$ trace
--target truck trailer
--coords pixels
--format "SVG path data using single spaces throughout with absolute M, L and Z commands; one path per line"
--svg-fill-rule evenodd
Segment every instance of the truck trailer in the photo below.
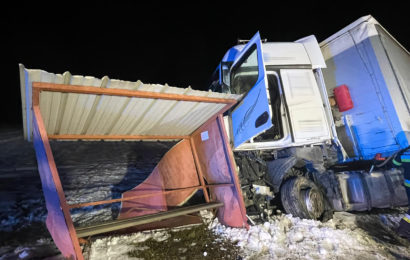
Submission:
M 234 153 L 243 195 L 248 215 L 254 215 L 256 219 L 263 219 L 274 213 L 278 203 L 288 213 L 301 218 L 320 219 L 335 211 L 365 211 L 374 208 L 386 208 L 408 205 L 408 200 L 404 184 L 403 169 L 392 166 L 391 162 L 398 152 L 408 149 L 410 137 L 410 80 L 408 72 L 410 68 L 410 53 L 388 33 L 371 15 L 361 18 L 319 44 L 314 35 L 292 42 L 281 43 L 261 41 L 259 33 L 246 43 L 235 46 L 228 50 L 211 78 L 210 89 L 219 92 L 244 95 L 238 104 L 224 115 L 224 121 Z

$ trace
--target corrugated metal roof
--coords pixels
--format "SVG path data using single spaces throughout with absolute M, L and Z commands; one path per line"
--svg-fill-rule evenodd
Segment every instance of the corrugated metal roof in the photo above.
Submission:
M 221 103 L 212 103 L 156 99 L 87 94 L 69 93 L 42 91 L 40 95 L 40 109 L 48 135 L 69 134 L 106 135 L 189 135 L 226 105 Z M 237 95 L 194 90 L 190 88 L 179 88 L 156 84 L 145 84 L 140 81 L 134 82 L 111 79 L 106 76 L 100 79 L 94 77 L 73 75 L 68 72 L 61 74 L 50 73 L 42 70 L 27 69 L 20 65 L 20 73 L 24 134 L 26 139 L 31 139 L 32 131 L 32 82 L 41 82 L 98 87 L 103 88 L 123 89 L 156 92 L 239 100 L 241 96 Z

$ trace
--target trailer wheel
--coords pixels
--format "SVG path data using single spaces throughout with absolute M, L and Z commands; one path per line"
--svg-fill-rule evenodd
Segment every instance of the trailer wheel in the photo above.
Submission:
M 298 177 L 294 178 L 290 178 L 284 182 L 281 188 L 281 201 L 286 213 L 291 214 L 295 217 L 298 217 L 308 219 L 317 219 L 321 217 L 324 211 L 324 200 L 322 194 L 316 184 L 308 179 L 304 177 Z

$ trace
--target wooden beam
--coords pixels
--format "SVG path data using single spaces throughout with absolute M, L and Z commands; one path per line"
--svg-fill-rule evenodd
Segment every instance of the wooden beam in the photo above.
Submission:
M 88 86 L 83 86 L 60 84 L 40 82 L 33 82 L 32 85 L 33 90 L 36 89 L 44 91 L 59 92 L 75 93 L 80 94 L 90 94 L 103 95 L 120 96 L 142 98 L 163 99 L 167 100 L 188 101 L 195 102 L 216 103 L 235 104 L 237 101 L 234 99 L 227 99 L 207 97 L 197 96 L 191 96 L 187 95 L 166 93 L 131 90 L 123 89 L 107 88 L 103 88 Z
M 224 150 L 226 157 L 227 162 L 233 181 L 238 198 L 239 203 L 241 212 L 244 218 L 245 227 L 249 230 L 249 226 L 246 222 L 246 210 L 244 202 L 239 179 L 232 150 L 229 143 L 227 133 L 225 127 L 223 118 L 222 114 L 218 114 L 217 121 L 220 134 L 223 141 Z
M 172 139 L 188 139 L 189 137 L 190 136 L 170 135 L 171 136 L 163 135 L 94 135 L 72 134 L 60 134 L 58 135 L 48 135 L 49 140 L 50 139 L 58 139 L 71 140 L 82 139 L 97 140 L 102 139 L 111 140 L 120 139 L 118 140 L 128 139 L 141 140 L 148 139 L 159 140 L 163 139 L 167 140 Z
M 210 198 L 208 192 L 206 188 L 204 176 L 202 171 L 200 161 L 199 162 L 197 151 L 194 143 L 192 138 L 190 138 L 190 142 L 191 150 L 193 154 L 195 164 L 197 171 L 198 178 L 203 189 L 205 200 L 207 202 L 211 201 L 210 200 Z
M 41 114 L 40 109 L 38 105 L 33 106 L 34 119 L 37 123 L 39 132 L 44 146 L 48 163 L 52 176 L 58 195 L 60 201 L 60 205 L 67 225 L 69 231 L 70 237 L 73 243 L 74 249 L 78 259 L 82 260 L 84 259 L 82 253 L 75 230 L 71 217 L 68 206 L 62 186 L 61 182 L 54 159 L 49 141 L 48 140 L 47 134 Z M 38 95 L 36 99 L 38 101 Z
M 205 189 L 209 187 L 210 188 L 222 186 L 232 186 L 235 184 L 229 183 L 223 183 L 221 184 L 213 184 L 202 186 L 196 186 L 184 188 L 175 189 L 171 190 L 166 190 L 162 192 L 157 192 L 153 193 L 134 196 L 123 198 L 107 200 L 100 201 L 90 202 L 75 204 L 70 204 L 68 205 L 70 209 L 75 208 L 79 208 L 83 207 L 100 205 L 114 203 L 118 202 L 127 201 L 139 198 L 143 198 L 155 196 L 168 194 L 192 189 Z M 204 193 L 206 192 L 205 190 Z
M 40 90 L 38 89 L 34 89 L 33 87 L 32 92 L 32 104 L 33 108 L 35 106 L 39 106 L 39 104 Z
M 219 202 L 213 202 L 209 203 L 191 206 L 185 207 L 157 213 L 125 219 L 111 221 L 109 222 L 93 226 L 77 228 L 76 231 L 78 237 L 85 237 L 109 232 L 138 225 L 140 225 L 159 221 L 183 215 L 185 215 L 197 212 L 204 210 L 216 208 L 223 206 L 223 203 Z

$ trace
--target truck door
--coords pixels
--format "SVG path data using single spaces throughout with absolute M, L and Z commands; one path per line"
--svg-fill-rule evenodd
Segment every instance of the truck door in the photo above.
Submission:
M 263 61 L 260 36 L 258 31 L 242 50 L 234 61 L 230 70 L 230 88 L 232 93 L 239 94 L 244 94 L 245 96 L 231 114 L 232 122 L 232 130 L 234 146 L 235 148 L 260 133 L 272 127 L 271 112 L 269 106 L 266 75 L 265 68 Z
M 316 140 L 318 141 L 326 139 L 330 139 L 330 133 L 325 114 L 319 90 L 313 74 L 312 70 L 308 69 L 281 69 L 280 73 L 282 80 L 286 101 L 289 111 L 293 134 L 294 142 L 299 143 L 311 142 Z

